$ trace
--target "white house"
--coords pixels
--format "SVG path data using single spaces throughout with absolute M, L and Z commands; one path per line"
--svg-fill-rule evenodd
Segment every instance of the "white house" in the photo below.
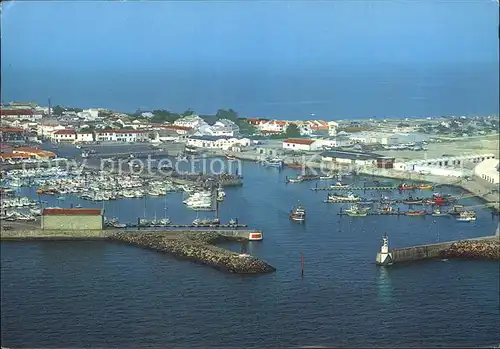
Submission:
M 276 120 L 271 120 L 267 121 L 261 121 L 257 126 L 258 129 L 263 133 L 281 133 L 285 132 L 288 125 L 288 122 Z
M 154 117 L 154 114 L 151 112 L 143 112 L 142 111 L 141 116 L 146 118 L 150 118 Z
M 75 142 L 80 143 L 93 142 L 94 140 L 94 134 L 93 132 L 85 131 L 83 132 L 77 132 Z
M 333 121 L 330 121 L 327 123 L 328 127 L 328 134 L 331 136 L 336 136 L 339 124 L 338 123 Z
M 226 136 L 233 137 L 239 134 L 239 127 L 233 122 L 229 120 L 225 119 L 222 119 L 217 121 L 214 125 L 209 128 L 208 131 L 211 135 L 216 136 Z
M 313 148 L 319 150 L 322 148 L 333 148 L 348 147 L 353 145 L 353 142 L 347 137 L 337 136 L 339 137 L 335 137 L 320 139 L 316 139 Z
M 181 118 L 177 120 L 173 123 L 173 125 L 178 126 L 188 127 L 192 129 L 197 130 L 202 126 L 207 124 L 202 118 L 197 115 L 193 114 Z
M 61 129 L 63 130 L 58 130 L 53 132 L 50 136 L 51 140 L 58 143 L 61 142 L 74 142 L 76 139 L 76 131 L 71 129 Z
M 188 146 L 200 148 L 212 148 L 219 149 L 228 150 L 235 147 L 239 147 L 241 148 L 250 146 L 251 140 L 247 138 L 242 138 L 226 137 L 204 136 L 193 136 L 187 139 L 186 144 Z
M 59 130 L 63 130 L 66 128 L 65 127 L 59 124 L 54 124 L 50 123 L 52 124 L 38 124 L 37 127 L 37 134 L 40 136 L 45 136 L 50 138 L 50 135 L 54 132 Z
M 283 141 L 282 146 L 283 144 L 283 149 L 287 149 L 295 151 L 309 151 L 314 150 L 313 145 L 316 141 L 309 139 L 287 139 Z
M 142 142 L 147 141 L 149 138 L 147 132 L 139 130 L 102 130 L 97 132 L 96 133 L 96 140 L 102 142 L 125 142 L 129 143 Z

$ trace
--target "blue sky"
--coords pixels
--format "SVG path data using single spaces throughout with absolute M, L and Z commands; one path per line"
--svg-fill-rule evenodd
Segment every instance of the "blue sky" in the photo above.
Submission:
M 20 2 L 4 4 L 2 23 L 2 62 L 17 68 L 82 69 L 173 69 L 189 67 L 256 68 L 269 65 L 287 68 L 306 66 L 327 66 L 334 63 L 365 64 L 369 62 L 491 62 L 497 60 L 498 46 L 497 32 L 498 4 L 491 0 L 455 1 L 286 1 L 272 2 L 250 1 L 174 1 L 166 2 L 72 1 Z
M 159 89 L 170 74 L 200 74 L 219 76 L 230 73 L 253 76 L 277 74 L 298 75 L 311 70 L 323 75 L 335 70 L 364 71 L 384 66 L 412 67 L 416 69 L 443 66 L 495 66 L 498 61 L 498 3 L 491 0 L 470 0 L 440 1 L 436 0 L 392 1 L 386 0 L 364 1 L 292 1 L 140 1 L 20 1 L 3 4 L 2 19 L 2 51 L 3 99 L 38 98 L 49 94 L 56 95 L 61 100 L 73 98 L 57 85 L 72 83 L 76 94 L 86 94 L 83 85 L 86 75 L 106 74 L 117 81 L 126 74 L 131 85 L 136 76 L 163 75 L 152 83 Z M 33 81 L 31 87 L 21 86 L 29 75 Z M 35 91 L 45 84 L 50 91 Z M 148 105 L 159 103 L 152 100 L 143 102 Z M 43 73 L 52 74 L 51 78 L 43 77 Z M 59 84 L 50 86 L 48 80 Z

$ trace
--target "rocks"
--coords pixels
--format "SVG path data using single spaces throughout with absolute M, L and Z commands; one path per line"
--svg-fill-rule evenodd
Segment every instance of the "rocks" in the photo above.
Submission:
M 175 256 L 187 259 L 191 261 L 198 262 L 208 265 L 220 270 L 241 274 L 260 274 L 274 272 L 275 268 L 262 261 L 249 256 L 244 258 L 239 254 L 214 246 L 215 243 L 226 241 L 241 241 L 244 239 L 235 237 L 228 237 L 216 232 L 179 232 L 157 233 L 116 232 L 107 237 L 112 241 L 123 242 L 137 246 L 171 254 Z
M 487 240 L 479 241 L 460 241 L 452 244 L 449 248 L 442 252 L 442 257 L 451 258 L 478 259 L 496 260 L 500 260 L 500 241 L 497 239 L 486 241 Z

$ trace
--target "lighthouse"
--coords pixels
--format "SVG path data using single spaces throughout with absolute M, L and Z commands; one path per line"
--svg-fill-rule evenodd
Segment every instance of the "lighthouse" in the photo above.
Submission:
M 380 252 L 377 253 L 376 259 L 376 263 L 379 265 L 385 266 L 389 266 L 393 264 L 393 258 L 392 254 L 389 249 L 387 232 L 385 233 L 382 239 L 382 243 L 381 247 Z

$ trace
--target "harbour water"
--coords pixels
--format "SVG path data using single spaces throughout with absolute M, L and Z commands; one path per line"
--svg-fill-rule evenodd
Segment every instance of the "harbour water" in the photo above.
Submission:
M 264 241 L 249 243 L 248 252 L 277 267 L 277 273 L 255 277 L 224 274 L 208 267 L 177 260 L 169 256 L 133 247 L 100 242 L 10 242 L 1 244 L 2 311 L 1 315 L 2 345 L 9 347 L 108 347 L 313 346 L 465 346 L 498 344 L 500 340 L 499 283 L 499 263 L 486 261 L 430 260 L 386 269 L 375 266 L 375 256 L 384 232 L 388 232 L 391 246 L 398 247 L 493 234 L 498 224 L 498 219 L 482 208 L 476 208 L 478 220 L 473 223 L 460 223 L 449 217 L 403 217 L 388 216 L 338 217 L 339 205 L 322 203 L 327 193 L 310 191 L 315 182 L 285 184 L 285 176 L 293 176 L 298 172 L 288 168 L 282 172 L 245 161 L 242 168 L 244 187 L 225 189 L 227 195 L 219 210 L 222 222 L 237 216 L 241 222 L 264 231 Z M 132 222 L 146 213 L 146 218 L 163 217 L 166 201 L 171 222 L 187 223 L 196 218 L 212 214 L 187 210 L 182 203 L 182 193 L 174 193 L 158 198 L 121 199 L 104 203 L 106 216 Z M 45 198 L 50 206 L 69 207 L 70 204 L 97 207 L 104 205 L 67 197 L 62 203 L 54 197 Z M 290 221 L 287 214 L 299 200 L 307 210 L 307 221 L 303 224 Z M 483 203 L 470 197 L 459 202 L 469 207 Z M 22 188 L 22 194 L 36 198 L 35 189 Z M 439 188 L 442 193 L 458 194 L 458 188 Z M 301 253 L 305 262 L 305 274 L 301 279 Z

